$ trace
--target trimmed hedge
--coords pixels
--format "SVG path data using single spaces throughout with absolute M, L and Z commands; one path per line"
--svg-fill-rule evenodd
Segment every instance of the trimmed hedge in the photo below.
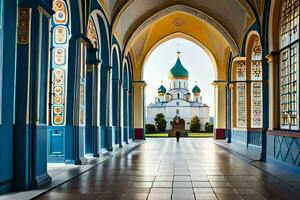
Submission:
M 151 124 L 147 124 L 145 125 L 146 133 L 146 134 L 151 133 L 156 133 L 156 130 L 155 125 Z

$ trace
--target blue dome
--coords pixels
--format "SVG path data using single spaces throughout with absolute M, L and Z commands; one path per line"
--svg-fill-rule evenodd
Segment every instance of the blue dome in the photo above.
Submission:
M 179 55 L 175 65 L 172 68 L 169 73 L 169 77 L 180 78 L 187 78 L 189 77 L 189 73 L 182 64 Z
M 200 93 L 201 91 L 201 89 L 196 85 L 192 90 L 193 93 Z
M 161 94 L 165 94 L 166 93 L 166 89 L 162 84 L 158 89 L 158 93 Z

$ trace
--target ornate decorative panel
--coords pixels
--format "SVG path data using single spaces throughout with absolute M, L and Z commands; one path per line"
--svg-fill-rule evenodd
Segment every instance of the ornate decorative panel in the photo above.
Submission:
M 88 22 L 87 32 L 87 36 L 90 40 L 94 48 L 98 48 L 98 39 L 96 30 L 95 25 L 91 17 Z
M 70 38 L 69 29 L 68 8 L 66 2 L 63 0 L 53 0 L 53 7 L 55 14 L 51 21 L 51 30 L 52 36 L 51 44 L 52 48 L 51 70 L 52 80 L 50 84 L 51 97 L 50 106 L 51 111 L 50 114 L 50 121 L 52 126 L 63 126 L 65 123 L 65 106 L 66 90 L 67 64 L 68 42 L 69 36 Z
M 59 24 L 67 24 L 68 20 L 68 12 L 66 4 L 63 0 L 54 0 L 53 5 L 53 9 L 55 12 L 53 19 L 54 19 L 54 23 Z
M 263 97 L 262 88 L 262 82 L 253 82 L 251 85 L 251 92 L 252 90 L 251 97 L 251 112 L 251 127 L 254 128 L 261 128 L 262 126 L 263 113 L 262 104 Z
M 31 13 L 30 9 L 26 8 L 19 8 L 18 13 L 18 43 L 21 44 L 28 44 L 29 40 L 29 29 L 30 17 Z
M 241 81 L 245 81 L 246 79 L 246 62 L 244 61 L 238 61 L 236 68 L 237 68 L 236 80 Z
M 66 27 L 62 26 L 57 26 L 54 30 L 54 39 L 55 43 L 60 44 L 65 44 L 67 42 L 68 36 L 68 31 Z
M 247 96 L 246 83 L 237 83 L 237 119 L 237 127 L 241 128 L 245 128 L 247 125 Z

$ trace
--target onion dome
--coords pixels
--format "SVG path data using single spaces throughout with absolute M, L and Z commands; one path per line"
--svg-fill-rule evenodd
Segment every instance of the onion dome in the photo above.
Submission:
M 189 77 L 189 73 L 182 64 L 180 58 L 180 52 L 178 52 L 178 58 L 175 65 L 172 67 L 169 73 L 169 78 L 187 78 Z
M 201 90 L 196 84 L 195 86 L 192 90 L 192 91 L 195 95 L 195 93 L 200 93 L 201 91 Z
M 165 94 L 167 90 L 166 89 L 162 84 L 158 89 L 158 93 L 161 94 Z

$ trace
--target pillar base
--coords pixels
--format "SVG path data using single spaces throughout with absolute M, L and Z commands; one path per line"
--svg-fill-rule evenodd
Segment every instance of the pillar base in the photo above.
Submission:
M 47 185 L 51 183 L 52 179 L 48 174 L 49 173 L 45 173 L 45 174 L 35 177 L 32 184 L 32 189 L 37 189 Z
M 145 139 L 144 130 L 143 128 L 135 128 L 135 140 L 144 140 Z
M 214 129 L 214 139 L 218 140 L 222 140 L 226 139 L 225 129 Z

